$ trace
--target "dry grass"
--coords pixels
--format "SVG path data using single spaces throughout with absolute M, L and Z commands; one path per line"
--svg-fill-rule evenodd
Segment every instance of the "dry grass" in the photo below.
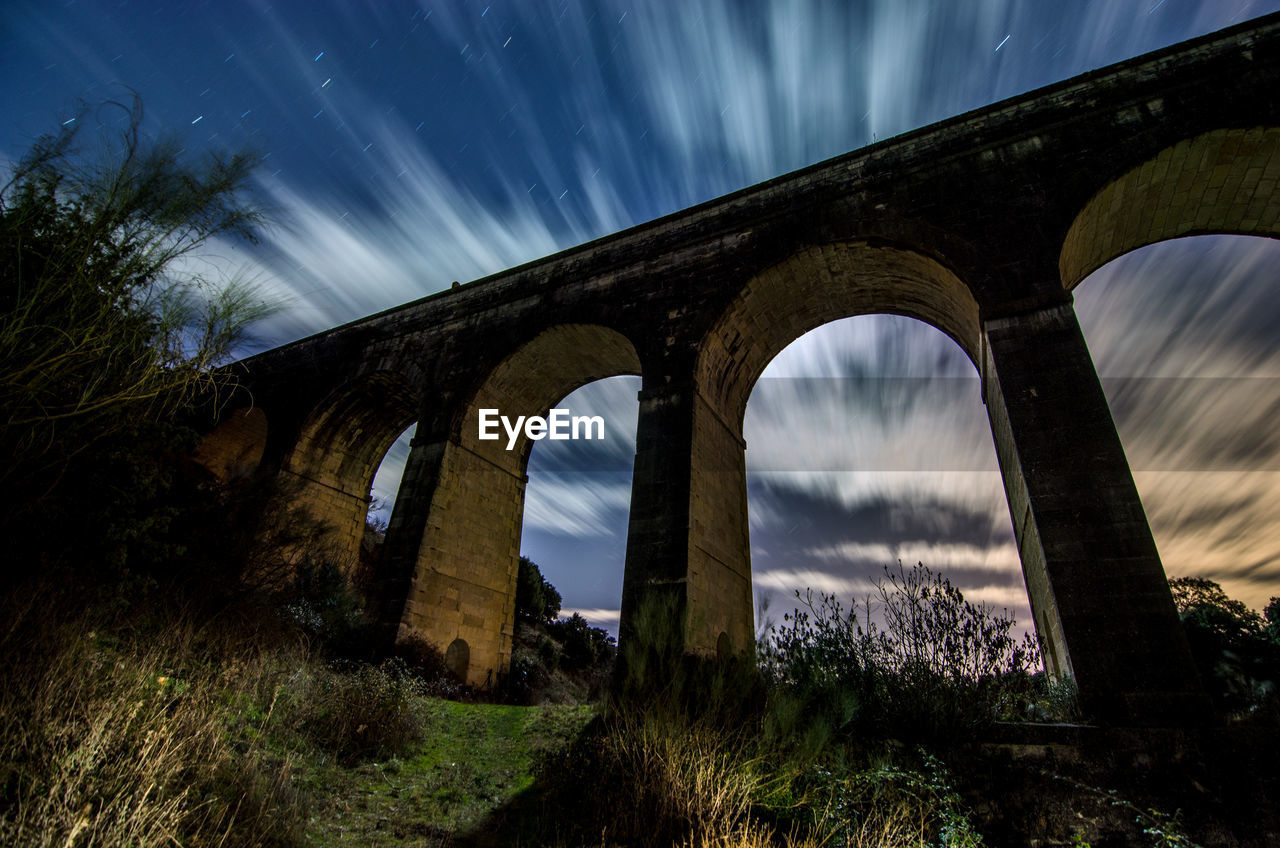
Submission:
M 631 782 L 635 800 L 634 814 L 650 827 L 656 822 L 676 822 L 688 827 L 695 836 L 733 832 L 746 817 L 754 799 L 762 793 L 769 778 L 750 757 L 745 740 L 700 724 L 678 724 L 648 713 L 620 718 L 608 742 L 617 770 Z
M 590 746 L 560 764 L 561 793 L 547 798 L 551 821 L 571 820 L 576 829 L 520 844 L 588 844 L 698 848 L 816 848 L 839 845 L 848 848 L 913 848 L 938 844 L 967 848 L 983 845 L 943 763 L 924 751 L 864 752 L 848 762 L 794 761 L 763 743 L 755 728 L 696 719 L 659 709 L 613 712 Z M 882 760 L 879 765 L 867 766 L 865 757 Z M 582 794 L 582 786 L 592 786 L 590 795 Z
M 134 636 L 108 633 L 83 618 L 69 620 L 33 603 L 17 611 L 9 604 L 8 632 L 1 634 L 0 721 L 0 844 L 50 846 L 105 845 L 282 845 L 300 842 L 302 818 L 297 795 L 291 788 L 291 758 L 250 742 L 272 720 L 272 707 L 279 690 L 277 670 L 261 659 L 222 664 L 210 662 L 200 631 L 177 624 Z M 255 717 L 236 732 L 226 721 L 237 705 Z
M 303 844 L 309 813 L 323 814 L 324 782 L 358 770 L 360 760 L 427 751 L 422 685 L 400 665 L 331 667 L 313 660 L 304 647 L 219 620 L 197 627 L 208 615 L 155 612 L 135 603 L 116 616 L 61 600 L 46 579 L 37 592 L 11 593 L 0 605 L 0 767 L 0 844 L 71 848 L 94 845 L 287 846 Z M 516 821 L 520 844 L 594 844 L 737 848 L 847 846 L 974 845 L 965 814 L 939 763 L 932 761 L 858 771 L 796 759 L 761 737 L 758 713 L 703 714 L 655 700 L 607 713 L 598 732 L 580 740 L 572 754 L 553 754 L 540 774 L 544 788 L 529 820 Z M 407 830 L 399 777 L 374 821 Z M 475 773 L 469 793 L 500 782 Z M 491 767 L 508 784 L 512 763 L 506 760 Z M 378 780 L 392 783 L 380 766 Z
M 815 848 L 823 842 L 797 829 L 788 837 L 755 816 L 776 796 L 788 793 L 795 772 L 761 758 L 751 728 L 728 729 L 714 721 L 693 719 L 661 709 L 612 711 L 600 727 L 567 757 L 550 762 L 543 772 L 545 792 L 537 806 L 533 831 L 521 832 L 522 845 L 570 845 L 589 844 L 707 848 L 753 848 L 757 846 L 789 846 Z
M 725 833 L 712 834 L 704 833 L 685 842 L 680 848 L 820 848 L 827 844 L 825 840 L 814 836 L 785 835 L 780 842 L 767 828 L 751 824 L 745 824 Z
M 425 722 L 422 705 L 426 687 L 403 662 L 393 659 L 378 665 L 354 665 L 346 670 L 321 672 L 310 681 L 307 714 L 304 729 L 313 742 L 349 763 L 368 757 L 394 753 L 421 739 Z
M 365 666 L 336 671 L 312 660 L 303 648 L 272 642 L 258 646 L 242 632 L 216 624 L 197 629 L 179 615 L 137 631 L 58 608 L 55 600 L 30 596 L 20 609 L 10 597 L 0 648 L 0 844 L 57 848 L 97 845 L 286 846 L 303 844 L 308 812 L 320 812 L 298 783 L 325 761 L 349 766 L 366 754 L 386 755 L 407 744 L 420 751 L 424 720 L 417 685 L 397 668 Z M 614 712 L 577 758 L 561 759 L 558 780 L 565 793 L 544 809 L 555 822 L 543 844 L 679 845 L 683 848 L 819 848 L 832 843 L 853 846 L 915 846 L 938 839 L 950 801 L 944 788 L 923 773 L 888 769 L 831 777 L 800 799 L 801 771 L 763 754 L 756 730 L 654 710 Z M 779 817 L 780 805 L 815 813 Z

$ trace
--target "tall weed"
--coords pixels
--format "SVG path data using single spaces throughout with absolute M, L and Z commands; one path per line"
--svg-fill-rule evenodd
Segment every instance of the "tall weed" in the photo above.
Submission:
M 262 660 L 251 660 L 233 669 L 206 660 L 206 632 L 176 623 L 142 638 L 48 606 L 22 610 L 9 603 L 10 627 L 0 640 L 0 653 L 4 658 L 0 686 L 0 844 L 41 846 L 214 844 L 221 845 L 292 845 L 300 842 L 305 810 L 292 784 L 292 758 L 286 753 L 273 753 L 229 732 L 227 702 L 235 699 L 261 706 L 260 696 L 274 688 Z
M 427 687 L 402 660 L 391 658 L 380 665 L 346 664 L 316 672 L 309 688 L 309 708 L 305 723 L 307 735 L 321 747 L 331 751 L 344 761 L 401 753 L 423 736 L 425 716 L 420 706 Z
M 787 778 L 756 752 L 754 735 L 748 727 L 735 732 L 708 721 L 692 721 L 665 711 L 631 711 L 609 715 L 596 733 L 581 742 L 575 752 L 544 765 L 544 782 L 551 784 L 545 809 L 571 811 L 573 816 L 541 823 L 561 840 L 605 838 L 607 844 L 646 845 L 737 845 L 762 844 L 762 825 L 752 820 L 752 811 L 763 798 L 775 793 Z M 592 787 L 589 797 L 583 797 L 583 786 Z

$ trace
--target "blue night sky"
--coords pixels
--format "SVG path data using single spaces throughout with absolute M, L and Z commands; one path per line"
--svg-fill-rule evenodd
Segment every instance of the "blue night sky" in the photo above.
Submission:
M 214 243 L 202 257 L 219 272 L 248 274 L 283 308 L 259 330 L 249 354 L 534 259 L 920 126 L 1098 67 L 1280 9 L 1280 0 L 723 0 L 452 2 L 7 2 L 0 16 L 0 159 L 19 158 L 35 138 L 78 116 L 89 138 L 124 115 L 99 104 L 141 96 L 148 135 L 175 135 L 189 151 L 250 149 L 264 157 L 253 190 L 273 221 L 257 245 Z M 970 596 L 1027 617 L 1027 602 L 974 368 L 952 341 L 931 327 L 907 319 L 868 315 L 827 325 L 798 340 L 773 362 L 748 405 L 746 429 L 756 602 L 769 598 L 776 618 L 795 588 L 862 595 L 885 563 L 922 561 L 947 575 Z M 1076 290 L 1076 304 L 1169 573 L 1209 576 L 1256 608 L 1280 592 L 1280 533 L 1275 530 L 1280 448 L 1271 413 L 1280 403 L 1280 300 L 1273 294 L 1280 247 L 1274 241 L 1225 237 L 1188 239 L 1145 248 L 1102 268 Z M 615 378 L 580 389 L 559 405 L 606 417 L 607 443 L 540 442 L 531 460 L 523 546 L 574 609 L 613 627 L 620 598 L 638 379 Z M 407 447 L 393 447 L 374 487 L 389 502 Z

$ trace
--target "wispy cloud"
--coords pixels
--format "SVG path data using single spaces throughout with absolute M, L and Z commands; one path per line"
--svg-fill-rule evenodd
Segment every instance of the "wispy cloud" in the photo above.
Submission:
M 918 563 L 928 563 L 933 570 L 962 569 L 969 571 L 995 571 L 1005 573 L 1018 569 L 1020 563 L 1016 549 L 1011 545 L 1004 545 L 994 548 L 984 548 L 973 545 L 938 542 L 909 541 L 895 544 L 846 542 L 838 544 L 817 546 L 807 549 L 806 553 L 822 561 L 833 562 L 860 561 L 881 564 L 900 562 L 908 566 Z
M 423 7 L 406 23 L 388 12 L 350 22 L 350 43 L 332 45 L 317 62 L 315 46 L 335 40 L 331 32 L 264 5 L 254 11 L 263 30 L 274 33 L 284 61 L 241 50 L 233 60 L 251 82 L 262 112 L 285 116 L 314 161 L 335 163 L 327 181 L 299 173 L 295 161 L 268 139 L 263 196 L 281 220 L 253 256 L 273 273 L 272 287 L 294 306 L 270 335 L 283 341 L 535 258 L 975 106 L 1229 22 L 1229 12 L 1207 2 L 1196 4 L 1182 34 L 1159 18 L 1131 23 L 1144 3 L 1091 2 L 1060 15 L 1001 0 L 965 5 L 920 1 L 749 3 L 719 1 L 638 7 L 607 1 L 587 10 L 538 1 L 482 17 L 466 7 Z M 426 144 L 420 126 L 440 123 L 425 101 L 399 99 L 355 72 L 379 53 L 354 37 L 404 29 L 411 28 L 399 49 L 435 51 L 447 45 L 454 58 L 430 52 L 429 68 L 475 96 L 455 110 L 469 119 L 461 150 Z M 1011 32 L 1011 40 L 997 56 L 990 47 Z
M 571 617 L 575 614 L 579 615 L 587 621 L 590 625 L 604 629 L 616 636 L 620 615 L 620 609 L 614 608 L 585 608 L 570 607 L 561 609 L 560 613 L 561 617 Z
M 1273 329 L 1280 324 L 1280 306 L 1264 279 L 1280 261 L 1280 245 L 1271 240 L 1234 237 L 1204 237 L 1161 244 L 1124 256 L 1095 273 L 1075 290 L 1077 310 L 1103 381 L 1165 567 L 1172 575 L 1201 575 L 1220 581 L 1230 594 L 1260 608 L 1280 585 L 1280 535 L 1275 532 L 1274 504 L 1280 501 L 1280 443 L 1274 423 L 1280 411 L 1280 341 Z
M 779 569 L 764 569 L 753 572 L 753 584 L 759 589 L 773 590 L 794 597 L 795 591 L 811 590 L 816 594 L 834 595 L 843 599 L 856 598 L 860 600 L 876 590 L 876 580 L 873 576 L 840 574 L 824 571 L 804 569 L 791 570 Z
M 538 481 L 537 490 L 526 498 L 524 517 L 525 527 L 570 536 L 590 536 L 607 532 L 625 521 L 631 493 L 630 475 L 559 474 Z

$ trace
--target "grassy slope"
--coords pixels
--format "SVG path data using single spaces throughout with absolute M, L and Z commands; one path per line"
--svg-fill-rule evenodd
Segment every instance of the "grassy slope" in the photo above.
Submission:
M 308 841 L 319 846 L 441 844 L 484 825 L 485 820 L 533 784 L 535 764 L 541 756 L 566 749 L 594 716 L 591 706 L 523 707 L 460 703 L 432 699 L 426 706 L 429 721 L 426 738 L 400 757 L 345 767 L 328 758 L 306 765 L 304 779 L 314 800 L 307 830 Z
M 760 802 L 757 760 L 752 750 L 677 723 L 644 733 L 646 725 L 622 722 L 585 761 L 562 758 L 595 717 L 591 706 L 518 707 L 459 703 L 410 694 L 412 729 L 393 756 L 344 760 L 333 743 L 393 724 L 373 717 L 401 715 L 382 708 L 406 691 L 375 674 L 336 671 L 296 648 L 265 645 L 255 651 L 221 627 L 195 629 L 175 625 L 111 633 L 86 619 L 44 615 L 29 622 L 42 638 L 16 639 L 21 627 L 0 632 L 0 753 L 0 843 L 25 846 L 120 845 L 190 845 L 512 845 L 510 834 L 525 835 L 525 844 L 571 845 L 600 838 L 600 822 L 611 823 L 610 840 L 635 844 L 687 821 L 712 825 L 695 845 L 758 847 L 781 842 L 742 833 L 741 805 Z M 1025 739 L 991 756 L 975 750 L 946 763 L 988 844 L 1017 844 L 1033 834 L 1043 844 L 1068 844 L 1074 834 L 1111 836 L 1095 844 L 1163 844 L 1140 829 L 1166 824 L 1178 809 L 1208 837 L 1204 844 L 1273 844 L 1262 832 L 1275 819 L 1273 781 L 1276 743 L 1249 745 L 1250 758 L 1225 746 L 1214 762 L 1184 763 L 1186 748 L 1175 738 L 1158 747 L 1168 755 L 1152 761 L 1149 738 L 1109 734 L 1081 747 L 1079 764 Z M 882 768 L 831 775 L 814 799 L 823 822 L 847 831 L 856 821 L 896 827 L 903 820 L 933 829 L 957 819 L 926 772 L 903 772 L 895 759 Z M 551 776 L 559 794 L 527 792 L 540 776 Z M 1208 797 L 1206 790 L 1239 771 L 1231 791 Z M 1135 804 L 1167 811 L 1134 824 Z M 1089 786 L 1120 790 L 1125 805 Z M 536 844 L 528 828 L 536 825 L 546 832 Z M 549 757 L 554 766 L 540 775 L 539 761 Z M 887 845 L 880 836 L 854 844 Z M 1248 829 L 1239 843 L 1229 833 Z

